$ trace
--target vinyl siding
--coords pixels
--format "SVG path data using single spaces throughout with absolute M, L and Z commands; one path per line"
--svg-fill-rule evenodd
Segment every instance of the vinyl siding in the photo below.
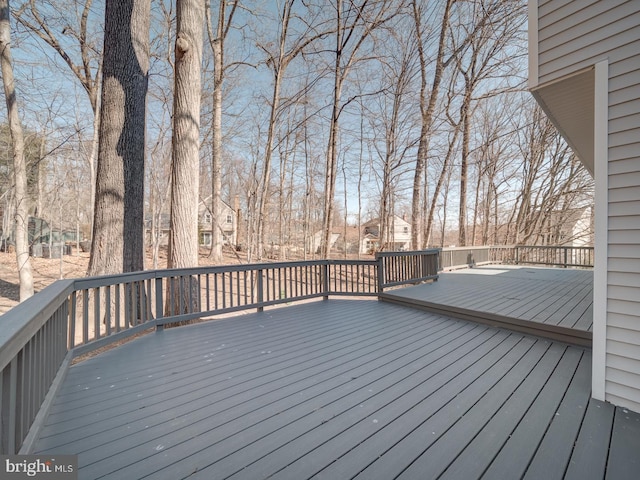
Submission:
M 615 54 L 619 59 L 630 58 L 638 55 L 638 50 L 634 43 L 640 35 L 640 11 L 637 1 L 554 1 L 539 2 L 538 13 L 538 44 L 539 84 L 555 80 L 571 73 L 592 65 L 615 50 Z
M 640 412 L 640 0 L 603 0 L 540 0 L 538 4 L 538 46 L 537 84 L 544 85 L 562 79 L 604 60 L 608 62 L 607 126 L 608 130 L 608 172 L 607 185 L 608 193 L 607 312 L 605 370 L 605 399 L 611 402 Z
M 640 405 L 640 272 L 638 266 L 640 255 L 640 55 L 640 37 L 638 13 L 629 12 L 631 6 L 640 13 L 640 2 L 628 2 L 619 8 L 636 21 L 636 27 L 626 32 L 634 32 L 635 37 L 629 43 L 627 36 L 619 49 L 609 52 L 609 104 L 608 133 L 609 173 L 608 181 L 609 195 L 609 243 L 607 340 L 605 398 L 610 401 L 637 410 Z

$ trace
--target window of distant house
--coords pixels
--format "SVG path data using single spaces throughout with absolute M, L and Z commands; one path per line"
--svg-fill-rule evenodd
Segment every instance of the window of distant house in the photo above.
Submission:
M 211 234 L 208 232 L 201 232 L 200 243 L 201 245 L 210 246 L 211 244 L 211 239 L 212 241 Z
M 231 224 L 233 221 L 232 215 L 228 214 L 227 214 L 226 218 L 226 222 L 227 224 Z
M 409 233 L 409 228 L 408 226 L 404 226 L 403 228 L 403 232 L 405 233 Z
M 210 213 L 205 213 L 204 216 L 204 222 L 207 224 L 211 224 L 212 220 L 212 217 Z

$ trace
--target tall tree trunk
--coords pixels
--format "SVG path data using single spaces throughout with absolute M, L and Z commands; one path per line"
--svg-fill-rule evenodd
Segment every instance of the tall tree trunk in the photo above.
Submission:
M 172 154 L 171 222 L 169 245 L 168 268 L 196 267 L 198 263 L 198 191 L 201 77 L 204 4 L 201 0 L 178 0 L 176 13 L 177 17 L 176 26 L 175 63 Z
M 463 103 L 461 107 L 462 137 L 461 168 L 460 166 L 460 184 L 459 191 L 460 195 L 458 221 L 458 246 L 466 246 L 467 242 L 467 182 L 469 154 L 470 132 L 471 100 L 471 90 L 467 81 Z
M 20 301 L 23 301 L 33 295 L 34 291 L 31 265 L 29 255 L 28 232 L 27 176 L 26 162 L 24 154 L 24 138 L 18 110 L 13 71 L 11 49 L 9 0 L 0 0 L 0 63 L 10 131 L 12 144 L 14 169 L 15 194 L 16 206 L 14 221 L 16 256 L 20 287 Z
M 218 16 L 215 34 L 212 27 L 210 7 L 210 0 L 205 0 L 205 9 L 207 28 L 210 45 L 213 53 L 214 69 L 213 96 L 212 112 L 213 116 L 212 125 L 212 203 L 211 207 L 212 219 L 212 249 L 210 255 L 215 263 L 222 262 L 222 250 L 223 240 L 221 230 L 222 222 L 221 218 L 222 162 L 222 104 L 223 100 L 222 91 L 225 70 L 224 55 L 224 44 L 235 11 L 239 1 L 233 1 L 231 5 L 231 11 L 227 19 L 226 14 L 227 0 L 219 0 L 218 9 Z
M 420 61 L 421 81 L 420 99 L 421 123 L 420 141 L 418 147 L 413 184 L 411 220 L 411 245 L 413 249 L 421 248 L 419 232 L 421 183 L 428 156 L 430 133 L 442 78 L 445 67 L 444 54 L 446 46 L 446 35 L 449 24 L 451 6 L 456 0 L 447 0 L 445 6 L 442 19 L 434 75 L 430 91 L 427 99 L 427 89 L 426 82 L 428 65 L 424 51 L 421 12 L 416 0 L 412 2 L 418 45 L 418 49 Z M 423 245 L 427 241 L 423 238 Z
M 144 228 L 143 219 L 144 197 L 145 112 L 149 62 L 149 34 L 150 0 L 107 0 L 105 11 L 105 26 L 100 129 L 96 178 L 96 194 L 91 255 L 88 271 L 88 275 L 99 275 L 142 270 L 144 266 Z

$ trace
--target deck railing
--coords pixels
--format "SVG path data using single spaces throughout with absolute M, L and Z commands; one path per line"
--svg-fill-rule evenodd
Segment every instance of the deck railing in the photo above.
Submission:
M 155 327 L 159 329 L 168 324 L 242 310 L 258 309 L 282 303 L 336 295 L 351 296 L 365 295 L 376 296 L 388 287 L 438 278 L 438 249 L 429 251 L 381 253 L 373 260 L 326 260 L 209 267 L 175 270 L 159 270 L 58 281 L 0 317 L 0 454 L 29 453 L 51 403 L 74 357 L 118 340 Z
M 541 265 L 567 268 L 572 267 L 586 268 L 593 267 L 594 257 L 594 247 L 548 246 L 474 246 L 470 247 L 462 247 L 442 248 L 440 255 L 440 269 L 464 268 L 471 266 L 493 263 Z

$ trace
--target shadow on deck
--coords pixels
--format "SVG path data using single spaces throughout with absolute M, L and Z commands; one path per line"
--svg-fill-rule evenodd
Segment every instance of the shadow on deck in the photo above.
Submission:
M 593 270 L 524 267 L 519 266 L 492 265 L 441 273 L 437 282 L 388 291 L 380 295 L 382 300 L 408 305 L 443 314 L 579 345 L 591 346 L 593 315 Z
M 335 479 L 448 478 L 454 479 L 543 478 L 637 478 L 640 462 L 640 415 L 590 398 L 591 358 L 590 349 L 374 300 L 328 300 L 302 304 L 153 333 L 70 368 L 35 447 L 35 453 L 79 454 L 80 479 L 126 479 L 320 478 Z

